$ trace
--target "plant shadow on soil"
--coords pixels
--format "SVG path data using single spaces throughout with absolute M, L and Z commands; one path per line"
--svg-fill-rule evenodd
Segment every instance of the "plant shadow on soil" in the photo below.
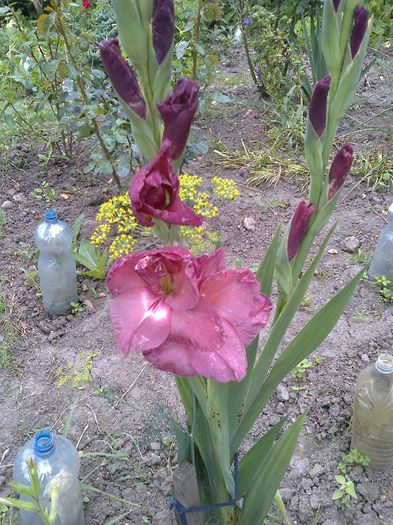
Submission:
M 112 187 L 105 182 L 89 179 L 81 180 L 78 169 L 85 160 L 66 165 L 51 161 L 44 170 L 38 163 L 34 150 L 26 143 L 20 145 L 4 164 L 0 184 L 1 202 L 8 200 L 12 205 L 5 209 L 2 227 L 0 273 L 2 324 L 1 356 L 0 383 L 1 420 L 0 425 L 0 495 L 8 495 L 15 451 L 40 427 L 49 427 L 60 433 L 68 425 L 68 434 L 81 453 L 87 525 L 115 523 L 168 525 L 176 522 L 167 507 L 171 492 L 171 476 L 176 464 L 176 449 L 170 421 L 184 419 L 172 376 L 160 372 L 145 364 L 139 355 L 122 356 L 116 353 L 109 317 L 107 293 L 104 284 L 90 279 L 80 280 L 80 300 L 88 300 L 82 313 L 55 318 L 48 317 L 42 309 L 35 278 L 36 256 L 33 246 L 33 232 L 47 203 L 30 193 L 46 181 L 56 192 L 55 206 L 63 219 L 71 224 L 83 209 L 86 218 L 81 233 L 84 238 L 93 232 L 98 205 L 114 193 Z M 393 521 L 393 489 L 389 473 L 376 474 L 363 469 L 350 472 L 359 496 L 345 511 L 332 501 L 338 462 L 349 450 L 352 395 L 357 374 L 383 351 L 393 351 L 393 307 L 380 301 L 373 284 L 363 279 L 345 313 L 330 336 L 317 351 L 321 363 L 306 370 L 304 380 L 300 383 L 290 376 L 286 379 L 251 432 L 248 445 L 286 413 L 291 421 L 307 409 L 308 415 L 297 451 L 282 485 L 281 493 L 293 524 L 356 525 L 384 524 Z M 283 176 L 276 186 L 249 187 L 246 183 L 247 169 L 224 169 L 212 153 L 189 163 L 186 171 L 211 178 L 216 175 L 234 178 L 241 191 L 240 199 L 224 208 L 217 223 L 228 258 L 233 265 L 238 258 L 245 264 L 255 263 L 263 255 L 278 221 L 287 223 L 301 195 L 301 184 L 291 183 Z M 285 339 L 289 341 L 310 315 L 361 269 L 361 264 L 348 260 L 345 251 L 347 237 L 356 237 L 360 249 L 372 250 L 384 222 L 384 212 L 391 202 L 391 194 L 369 191 L 361 183 L 346 198 L 333 215 L 337 228 L 312 285 L 310 296 Z M 223 120 L 218 112 L 199 119 L 197 135 L 221 141 L 231 150 L 242 148 L 242 140 L 251 148 L 255 139 L 264 140 L 267 116 L 258 94 L 248 81 L 228 83 L 227 95 L 238 101 L 233 112 L 228 105 Z M 357 118 L 368 118 L 388 105 L 388 82 L 381 79 L 376 68 L 370 72 L 367 84 L 362 86 L 359 97 L 366 101 L 351 114 Z M 247 77 L 245 62 L 239 51 L 233 51 L 232 56 L 220 73 L 229 78 Z M 383 119 L 380 133 L 368 132 L 355 135 L 355 146 L 377 140 L 379 148 L 386 136 Z M 344 196 L 357 181 L 355 172 L 345 183 Z M 346 120 L 340 132 L 350 132 L 351 122 Z

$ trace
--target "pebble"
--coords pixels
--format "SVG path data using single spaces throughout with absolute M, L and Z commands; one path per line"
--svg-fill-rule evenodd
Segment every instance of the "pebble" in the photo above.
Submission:
M 319 478 L 321 475 L 325 473 L 325 469 L 322 465 L 317 463 L 313 467 L 310 471 L 310 473 L 309 473 L 312 478 L 317 477 Z
M 13 200 L 16 202 L 24 202 L 25 200 L 25 196 L 21 193 L 16 193 L 16 194 L 12 196 Z
M 289 399 L 289 392 L 287 388 L 284 385 L 280 384 L 277 388 L 277 399 L 282 402 L 290 400 Z
M 369 363 L 370 360 L 368 354 L 365 354 L 365 353 L 361 355 L 361 360 L 366 363 Z
M 249 231 L 253 231 L 255 230 L 256 220 L 252 217 L 245 217 L 243 221 L 243 225 L 245 229 Z
M 13 203 L 11 201 L 7 200 L 6 200 L 2 203 L 1 208 L 4 209 L 8 209 L 13 207 Z
M 360 241 L 357 237 L 353 236 L 350 236 L 345 238 L 341 244 L 341 249 L 346 252 L 353 253 L 358 249 L 360 245 Z
M 150 442 L 150 446 L 151 450 L 155 451 L 159 451 L 161 448 L 161 444 L 158 442 L 152 442 L 151 444 Z

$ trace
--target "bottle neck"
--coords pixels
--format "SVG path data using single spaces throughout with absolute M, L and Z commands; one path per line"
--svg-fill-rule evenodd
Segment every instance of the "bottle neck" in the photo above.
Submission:
M 34 435 L 33 442 L 33 449 L 36 456 L 40 458 L 44 458 L 48 457 L 53 454 L 55 448 L 54 437 L 52 433 L 47 429 L 43 429 L 38 432 Z

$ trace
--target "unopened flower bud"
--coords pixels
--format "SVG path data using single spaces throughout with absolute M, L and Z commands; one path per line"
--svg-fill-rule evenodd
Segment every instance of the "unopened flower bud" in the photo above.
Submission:
M 330 76 L 327 76 L 317 82 L 314 88 L 312 96 L 309 107 L 309 118 L 312 125 L 317 135 L 320 137 L 323 133 L 325 129 L 326 125 L 327 101 L 331 78 Z
M 358 5 L 354 11 L 354 22 L 350 38 L 350 45 L 352 58 L 354 58 L 358 51 L 360 47 L 368 27 L 368 11 L 363 5 Z
M 310 219 L 314 209 L 314 205 L 306 201 L 301 201 L 298 206 L 293 216 L 290 227 L 290 231 L 289 231 L 287 248 L 289 261 L 291 261 L 295 256 L 307 232 Z
M 333 0 L 333 3 L 335 11 L 337 12 L 340 4 L 340 0 Z
M 349 172 L 352 165 L 353 159 L 353 149 L 349 144 L 345 144 L 338 152 L 333 161 L 330 169 L 329 176 L 329 182 L 328 199 L 330 200 L 335 194 L 338 190 L 343 184 L 345 179 Z
M 103 41 L 99 45 L 102 61 L 105 69 L 108 74 L 112 84 L 117 93 L 122 100 L 127 105 L 140 117 L 146 119 L 146 103 L 140 90 L 137 79 L 131 68 L 122 56 L 120 48 L 119 41 L 115 38 Z
M 174 35 L 174 7 L 173 0 L 154 0 L 153 9 L 152 29 L 153 39 L 153 46 L 157 62 L 161 65 L 171 48 Z

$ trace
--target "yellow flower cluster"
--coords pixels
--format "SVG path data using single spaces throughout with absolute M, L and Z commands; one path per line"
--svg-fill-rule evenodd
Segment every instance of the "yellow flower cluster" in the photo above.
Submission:
M 214 177 L 212 180 L 214 194 L 219 198 L 224 199 L 230 200 L 234 200 L 238 198 L 240 194 L 236 184 L 233 180 L 225 178 L 218 177 Z
M 207 251 L 217 248 L 220 240 L 220 235 L 213 231 L 206 230 L 204 226 L 198 227 L 186 227 L 182 226 L 181 229 L 181 235 L 188 245 L 190 250 L 193 255 L 199 255 Z
M 109 248 L 110 259 L 114 260 L 132 251 L 138 241 L 130 234 L 138 228 L 138 223 L 132 211 L 128 193 L 114 197 L 101 205 L 95 219 L 102 223 L 95 230 L 90 239 L 92 243 L 98 247 L 103 246 L 113 231 L 115 238 Z
M 130 235 L 124 234 L 119 234 L 112 243 L 109 248 L 109 252 L 111 260 L 115 260 L 116 259 L 132 252 L 134 248 L 138 241 Z
M 91 236 L 91 242 L 98 247 L 104 247 L 110 238 L 112 242 L 109 247 L 109 258 L 114 260 L 126 254 L 133 252 L 138 242 L 138 235 L 151 234 L 151 229 L 139 226 L 132 211 L 128 193 L 111 198 L 100 206 L 96 219 L 100 223 Z M 184 203 L 206 219 L 216 218 L 220 212 L 214 200 L 233 200 L 239 196 L 239 192 L 233 180 L 217 177 L 212 178 L 213 189 L 208 193 L 202 185 L 202 178 L 198 176 L 189 174 L 181 174 L 179 178 L 180 184 L 179 196 Z M 209 249 L 216 247 L 220 239 L 220 235 L 212 231 L 207 230 L 205 226 L 197 227 L 181 227 L 181 235 L 193 254 L 197 255 Z

